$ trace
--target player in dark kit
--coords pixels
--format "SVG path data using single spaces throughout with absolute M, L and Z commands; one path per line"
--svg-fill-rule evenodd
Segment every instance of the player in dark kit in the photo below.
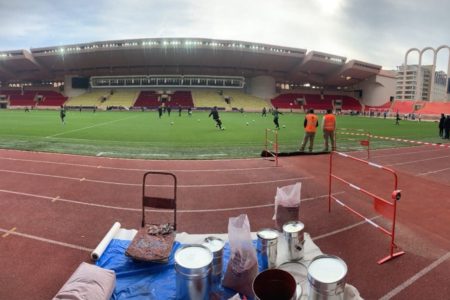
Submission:
M 60 117 L 63 124 L 65 124 L 65 118 L 66 114 L 65 109 L 63 105 L 61 105 L 60 108 Z
M 159 106 L 158 109 L 158 113 L 160 119 L 163 113 L 163 109 L 162 106 Z
M 272 113 L 273 117 L 274 117 L 273 121 L 276 127 L 276 129 L 279 129 L 279 121 L 278 123 L 279 118 L 279 114 L 283 114 L 280 112 L 279 112 L 277 107 L 276 106 Z
M 220 128 L 219 129 L 223 130 L 222 125 L 222 123 L 220 119 L 218 111 L 216 105 L 211 111 L 209 115 L 210 118 L 212 116 L 214 121 L 216 122 L 216 127 Z

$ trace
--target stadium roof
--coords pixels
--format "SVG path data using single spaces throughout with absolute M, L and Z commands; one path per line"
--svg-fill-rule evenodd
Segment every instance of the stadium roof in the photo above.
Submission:
M 347 57 L 302 49 L 240 41 L 191 38 L 159 38 L 155 39 L 141 39 L 106 41 L 31 49 L 25 50 L 0 51 L 0 81 L 7 82 L 34 80 L 63 80 L 65 75 L 92 76 L 131 75 L 168 75 L 172 74 L 237 76 L 252 77 L 262 75 L 272 76 L 278 81 L 301 84 L 308 83 L 314 85 L 337 86 L 345 86 L 354 84 L 380 72 L 381 66 L 355 60 L 347 61 Z

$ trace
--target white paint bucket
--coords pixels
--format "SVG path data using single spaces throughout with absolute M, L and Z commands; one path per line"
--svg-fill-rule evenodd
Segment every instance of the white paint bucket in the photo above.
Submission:
M 343 260 L 336 256 L 328 255 L 320 255 L 313 259 L 308 267 L 308 300 L 344 300 L 344 292 L 346 281 L 346 277 L 348 269 L 346 264 Z
M 186 245 L 177 250 L 175 254 L 176 286 L 176 295 L 177 299 L 207 300 L 210 296 L 211 284 L 211 275 L 213 256 L 212 252 L 206 247 L 202 245 L 192 244 L 194 245 Z

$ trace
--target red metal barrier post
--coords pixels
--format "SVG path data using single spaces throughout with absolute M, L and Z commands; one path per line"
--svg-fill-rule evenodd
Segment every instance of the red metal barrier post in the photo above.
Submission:
M 397 175 L 394 170 L 377 164 L 373 163 L 339 152 L 332 151 L 330 155 L 329 178 L 329 193 L 328 197 L 329 201 L 329 213 L 331 210 L 331 200 L 333 200 L 351 212 L 357 215 L 376 228 L 391 238 L 389 255 L 379 260 L 377 264 L 381 264 L 406 253 L 403 251 L 399 251 L 395 252 L 394 250 L 398 249 L 395 243 L 396 205 L 397 207 L 397 201 L 400 200 L 401 194 L 398 188 L 398 180 Z M 333 155 L 337 155 L 375 168 L 393 175 L 393 182 L 392 201 L 387 200 L 363 188 L 353 184 L 347 180 L 333 174 Z M 373 199 L 373 206 L 375 211 L 386 218 L 391 220 L 392 224 L 390 230 L 382 227 L 371 220 L 332 195 L 332 183 L 333 179 L 341 182 L 356 190 L 361 193 L 365 194 Z
M 278 131 L 276 130 L 270 129 L 266 129 L 265 134 L 265 152 L 269 154 L 274 158 L 276 165 L 277 167 L 278 165 L 278 150 L 279 152 L 278 143 Z

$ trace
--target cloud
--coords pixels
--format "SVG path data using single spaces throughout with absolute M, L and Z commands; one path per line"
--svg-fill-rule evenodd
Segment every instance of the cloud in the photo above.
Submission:
M 302 48 L 330 53 L 381 65 L 388 69 L 393 68 L 403 63 L 403 57 L 407 49 L 414 47 L 422 48 L 428 46 L 436 47 L 448 42 L 448 30 L 450 23 L 447 13 L 450 9 L 450 2 L 442 0 L 419 1 L 415 0 L 377 0 L 282 0 L 278 1 L 236 0 L 195 0 L 148 1 L 140 0 L 80 0 L 76 2 L 65 0 L 18 0 L 14 1 L 0 0 L 0 19 L 3 25 L 0 31 L 1 49 L 8 50 L 120 39 L 164 37 L 197 37 L 240 40 Z

